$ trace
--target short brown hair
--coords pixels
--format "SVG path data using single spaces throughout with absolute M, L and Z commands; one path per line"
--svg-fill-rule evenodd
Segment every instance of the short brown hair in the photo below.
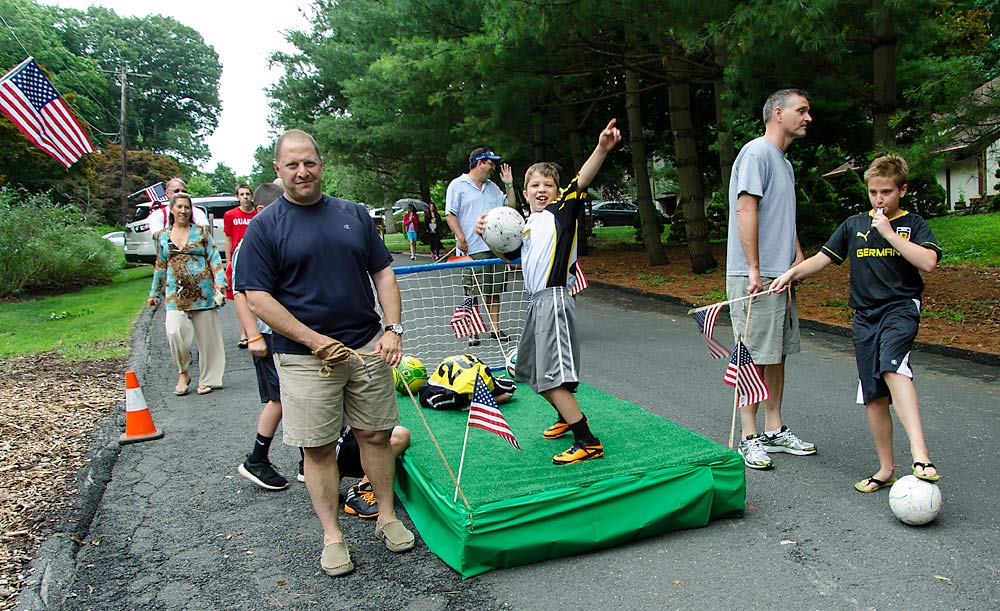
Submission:
M 558 164 L 551 162 L 540 162 L 534 164 L 527 169 L 525 173 L 524 186 L 526 188 L 532 174 L 537 173 L 554 179 L 558 188 L 560 181 L 559 173 L 561 169 Z
M 866 183 L 873 177 L 886 178 L 890 179 L 895 183 L 897 187 L 901 187 L 907 183 L 908 175 L 908 164 L 902 157 L 895 155 L 884 155 L 873 160 L 868 169 L 865 171 L 864 176 Z
M 275 144 L 273 155 L 274 161 L 277 162 L 283 145 L 286 139 L 298 140 L 300 139 L 308 141 L 314 149 L 317 157 L 322 158 L 317 142 L 311 134 L 299 129 L 290 129 L 279 137 Z

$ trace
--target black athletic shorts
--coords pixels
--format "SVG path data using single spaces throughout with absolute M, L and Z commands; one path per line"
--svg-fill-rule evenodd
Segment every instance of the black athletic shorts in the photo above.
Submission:
M 280 401 L 280 388 L 279 379 L 273 359 L 272 344 L 272 334 L 262 334 L 268 349 L 268 355 L 261 357 L 253 356 L 253 360 L 256 373 L 260 399 L 262 403 L 266 403 L 270 401 Z
M 903 299 L 875 308 L 856 311 L 853 320 L 853 336 L 859 381 L 857 403 L 866 404 L 883 397 L 890 396 L 890 392 L 883 378 L 884 372 L 893 372 L 913 378 L 909 360 L 913 344 L 917 335 L 920 320 L 919 301 L 912 299 Z
M 366 476 L 363 469 L 360 456 L 360 451 L 357 440 L 352 429 L 348 428 L 338 441 L 337 454 L 337 462 L 341 477 L 362 478 Z M 395 427 L 386 432 L 391 437 L 392 432 Z

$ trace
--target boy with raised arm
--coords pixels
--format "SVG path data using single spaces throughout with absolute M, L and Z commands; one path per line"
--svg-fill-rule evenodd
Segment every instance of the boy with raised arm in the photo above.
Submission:
M 518 350 L 515 379 L 528 383 L 557 410 L 560 419 L 542 434 L 548 439 L 559 439 L 572 430 L 575 440 L 571 447 L 553 457 L 553 464 L 568 464 L 604 457 L 604 446 L 593 433 L 574 395 L 578 385 L 580 349 L 576 332 L 575 299 L 569 294 L 576 281 L 573 272 L 577 258 L 576 236 L 578 224 L 587 195 L 586 191 L 609 153 L 622 138 L 613 118 L 600 134 L 598 144 L 575 178 L 560 193 L 558 167 L 551 163 L 536 163 L 526 170 L 523 194 L 532 211 L 523 230 L 523 242 L 520 252 L 525 288 L 531 298 Z M 480 218 L 477 232 L 481 234 L 485 223 L 485 215 Z
M 831 263 L 839 264 L 850 257 L 850 306 L 855 309 L 852 328 L 859 379 L 858 403 L 866 405 L 868 419 L 880 465 L 877 473 L 855 484 L 855 490 L 866 494 L 888 486 L 895 482 L 892 441 L 892 417 L 888 409 L 891 402 L 909 438 L 913 476 L 929 481 L 941 479 L 929 456 L 924 437 L 909 359 L 920 321 L 920 301 L 924 285 L 919 272 L 933 272 L 941 256 L 941 250 L 930 228 L 920 216 L 900 209 L 901 200 L 907 191 L 908 164 L 900 156 L 888 155 L 874 160 L 865 175 L 872 211 L 847 218 L 817 254 L 794 267 L 772 282 L 771 288 L 780 293 L 792 282 L 814 275 Z

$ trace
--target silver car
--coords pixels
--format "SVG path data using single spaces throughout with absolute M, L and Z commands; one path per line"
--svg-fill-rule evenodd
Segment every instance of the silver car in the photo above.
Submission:
M 151 202 L 145 202 L 137 205 L 129 222 L 125 227 L 125 260 L 131 262 L 151 263 L 155 262 L 155 249 L 147 218 L 150 213 Z M 227 195 L 217 195 L 205 197 L 192 197 L 192 203 L 205 211 L 212 223 L 213 229 L 213 237 L 218 247 L 221 256 L 225 259 L 225 240 L 223 215 L 227 211 L 238 206 L 239 202 L 235 196 Z

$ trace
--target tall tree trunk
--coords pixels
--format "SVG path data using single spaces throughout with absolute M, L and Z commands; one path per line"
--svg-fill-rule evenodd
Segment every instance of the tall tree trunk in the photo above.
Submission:
M 535 162 L 539 162 L 546 161 L 546 138 L 545 129 L 546 121 L 544 107 L 537 105 L 532 108 L 532 141 L 534 158 Z
M 421 200 L 430 204 L 431 204 L 430 182 L 427 175 L 426 160 L 421 157 L 419 161 L 419 176 L 418 181 L 419 185 L 419 196 Z
M 629 139 L 637 189 L 638 205 L 641 222 L 641 230 L 647 255 L 650 265 L 666 265 L 669 261 L 660 240 L 659 225 L 652 199 L 652 191 L 648 169 L 640 104 L 640 85 L 638 73 L 631 69 L 626 69 L 626 107 L 628 122 Z
M 714 41 L 714 58 L 719 70 L 714 85 L 716 110 L 717 138 L 721 177 L 721 187 L 725 194 L 728 190 L 729 184 L 736 155 L 731 119 L 732 114 L 729 99 L 729 87 L 725 80 L 725 69 L 728 64 L 728 49 L 725 41 L 720 34 Z M 728 196 L 725 200 L 728 213 Z
M 573 114 L 569 102 L 565 97 L 563 88 L 559 80 L 555 79 L 552 84 L 555 97 L 558 102 L 559 113 L 565 129 L 569 137 L 571 153 L 574 167 L 573 174 L 579 171 L 585 161 L 583 145 L 580 130 L 580 126 Z M 589 254 L 588 238 L 591 228 L 584 222 L 579 224 L 577 240 L 579 255 L 585 256 Z M 589 199 L 586 206 L 590 207 Z
M 675 151 L 675 160 L 681 192 L 680 196 L 692 269 L 696 273 L 704 273 L 716 267 L 708 239 L 703 183 L 690 103 L 690 72 L 685 62 L 666 56 L 663 61 L 670 84 L 668 88 L 669 113 Z
M 391 180 L 389 176 L 386 172 L 379 170 L 376 174 L 383 192 L 383 212 L 384 234 L 392 234 L 396 233 L 395 220 L 392 207 L 394 203 L 392 191 L 390 187 Z
M 894 12 L 892 5 L 884 0 L 872 0 L 874 18 L 873 59 L 873 96 L 874 100 L 873 117 L 873 145 L 876 150 L 887 150 L 895 144 L 895 135 L 889 123 L 891 116 L 896 109 L 896 55 L 897 39 Z

